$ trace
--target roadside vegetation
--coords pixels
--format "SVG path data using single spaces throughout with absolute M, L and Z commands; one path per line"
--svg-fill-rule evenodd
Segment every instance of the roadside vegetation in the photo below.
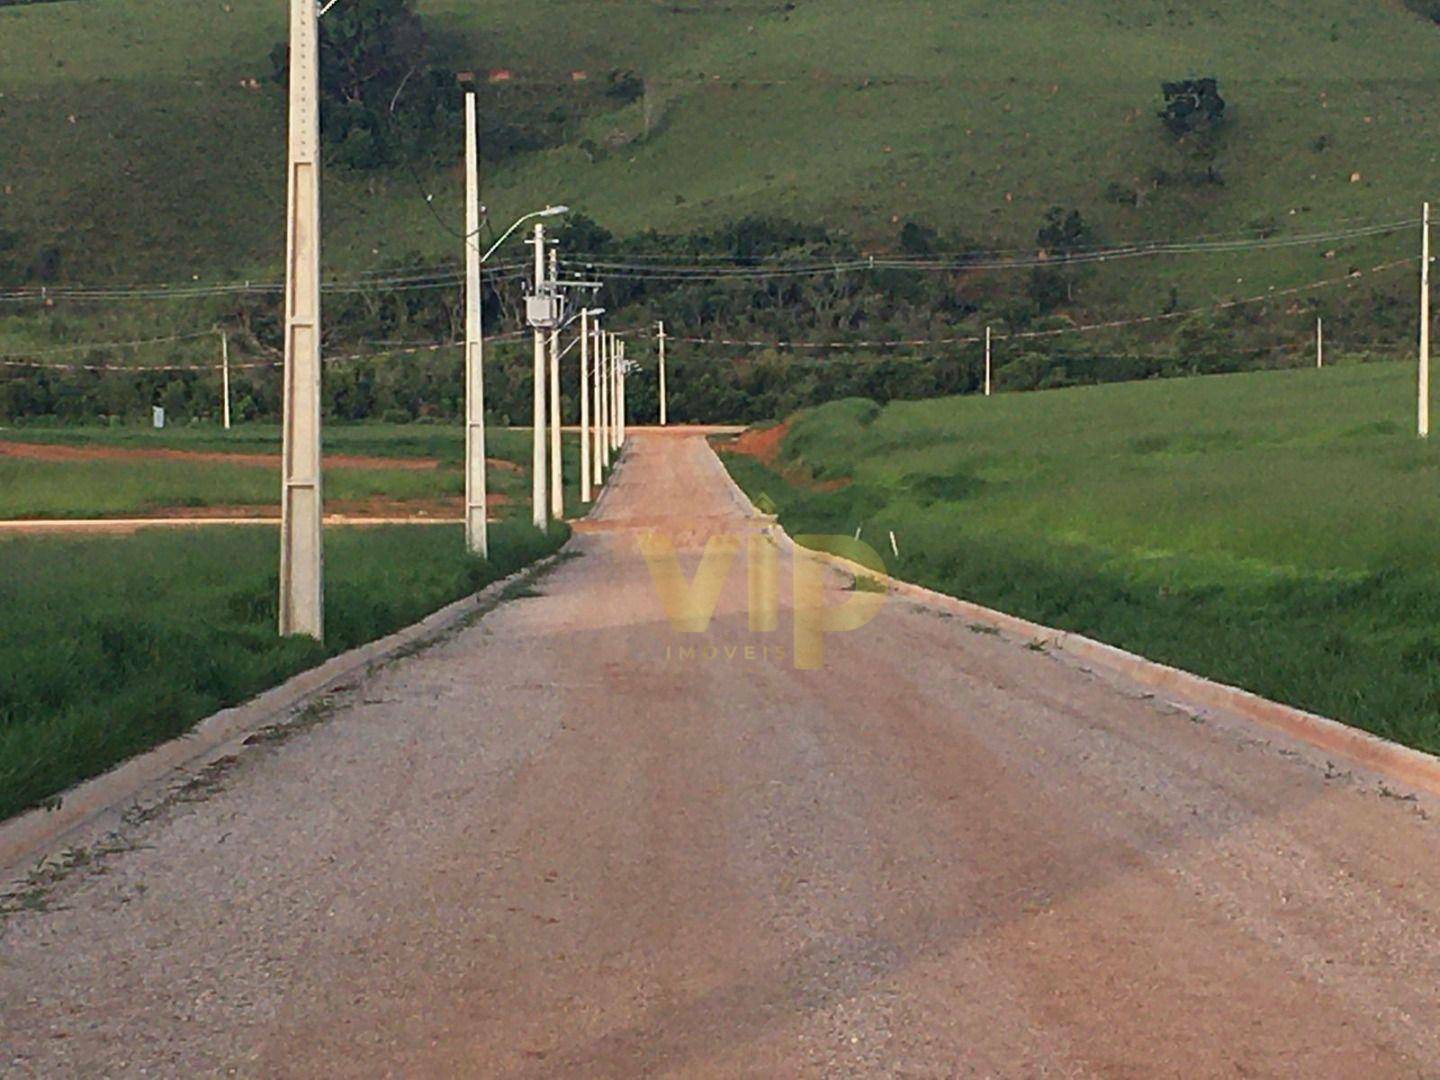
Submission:
M 752 497 L 772 500 L 790 532 L 862 534 L 900 577 L 1054 627 L 1070 630 L 1440 753 L 1440 461 L 1414 434 L 1414 370 L 1408 365 L 1378 364 L 1337 369 L 1237 374 L 1185 380 L 877 405 L 864 399 L 836 402 L 794 417 L 782 438 L 762 439 L 764 460 L 727 452 L 725 462 Z M 899 559 L 888 548 L 891 529 L 898 539 Z
M 204 535 L 149 529 L 128 537 L 0 537 L 0 761 L 0 819 L 16 813 L 157 743 L 181 734 L 207 715 L 234 705 L 333 655 L 395 631 L 557 549 L 569 532 L 563 525 L 543 534 L 526 524 L 507 522 L 491 525 L 491 557 L 485 561 L 466 554 L 460 526 L 396 526 L 326 531 L 326 642 L 276 637 L 277 552 L 273 529 L 211 528 Z

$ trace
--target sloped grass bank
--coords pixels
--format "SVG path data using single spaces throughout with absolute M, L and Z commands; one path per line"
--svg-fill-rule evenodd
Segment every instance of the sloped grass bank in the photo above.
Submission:
M 751 497 L 771 499 L 790 532 L 863 534 L 902 578 L 1029 619 L 1086 635 L 1427 750 L 1440 753 L 1440 457 L 1409 430 L 1413 373 L 1406 365 L 1379 365 L 1334 371 L 1266 373 L 1019 395 L 878 406 L 854 399 L 802 414 L 791 426 L 777 468 L 849 483 L 830 492 L 797 485 L 753 459 L 726 455 L 726 464 Z M 899 541 L 899 559 L 888 548 L 891 529 Z

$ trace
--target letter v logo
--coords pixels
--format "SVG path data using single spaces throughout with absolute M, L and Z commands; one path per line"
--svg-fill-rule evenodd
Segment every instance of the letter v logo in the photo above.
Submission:
M 652 580 L 673 629 L 681 633 L 705 633 L 713 617 L 723 585 L 741 545 L 733 536 L 715 535 L 708 540 L 693 582 L 686 581 L 673 545 L 669 538 L 659 533 L 650 533 L 640 539 L 640 549 L 650 570 Z

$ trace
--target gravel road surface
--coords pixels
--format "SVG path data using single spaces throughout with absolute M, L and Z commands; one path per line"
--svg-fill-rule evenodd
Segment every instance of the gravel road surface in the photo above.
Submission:
M 750 633 L 744 560 L 736 560 L 707 635 L 678 635 L 666 620 L 637 541 L 653 528 L 671 535 L 687 564 L 708 534 L 747 535 L 757 527 L 701 436 L 638 432 L 597 514 L 577 532 L 574 557 L 472 626 L 351 686 L 290 738 L 256 744 L 127 827 L 121 840 L 0 921 L 0 1071 L 15 1075 L 482 1076 L 790 1075 L 1027 1076 L 1440 1076 L 1440 847 L 1434 808 L 1223 717 L 1201 716 L 1055 657 L 893 597 L 865 628 L 827 637 L 822 670 L 794 668 L 787 594 L 776 633 Z

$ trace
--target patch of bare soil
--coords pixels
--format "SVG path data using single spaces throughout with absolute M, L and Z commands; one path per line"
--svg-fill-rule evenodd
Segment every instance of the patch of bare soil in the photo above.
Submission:
M 163 460 L 225 464 L 256 467 L 280 468 L 281 455 L 182 450 L 166 448 L 96 446 L 71 446 L 35 443 L 0 441 L 0 457 L 47 462 L 117 461 L 138 460 Z M 381 469 L 408 471 L 424 471 L 436 469 L 440 463 L 435 458 L 409 458 L 360 455 L 333 454 L 324 456 L 323 463 L 326 468 Z M 497 468 L 514 467 L 510 462 L 489 462 Z
M 790 426 L 788 421 L 763 429 L 748 429 L 731 442 L 717 449 L 722 453 L 730 453 L 752 457 L 767 467 L 779 472 L 787 482 L 796 487 L 817 492 L 828 492 L 842 489 L 852 482 L 847 478 L 817 480 L 807 467 L 796 465 L 781 465 L 779 459 L 784 440 L 788 434 Z
M 764 429 L 749 428 L 723 448 L 727 452 L 752 457 L 771 468 L 777 463 L 782 445 L 789 431 L 789 421 Z

